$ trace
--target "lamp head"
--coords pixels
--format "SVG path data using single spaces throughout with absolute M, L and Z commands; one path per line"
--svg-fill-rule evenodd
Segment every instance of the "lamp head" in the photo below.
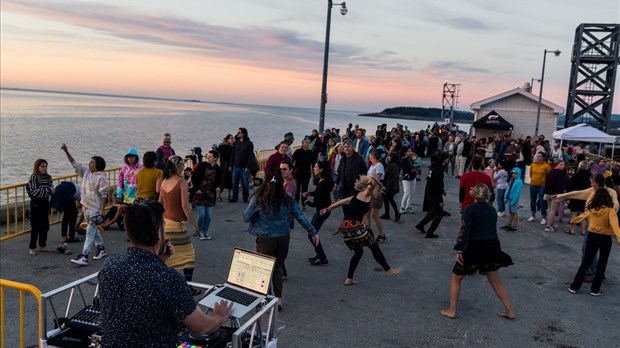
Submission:
M 556 57 L 560 56 L 561 52 L 560 50 L 557 50 L 553 51 L 553 52 Z
M 345 16 L 348 12 L 348 10 L 346 6 L 346 2 L 342 2 L 341 5 L 340 11 L 341 15 Z

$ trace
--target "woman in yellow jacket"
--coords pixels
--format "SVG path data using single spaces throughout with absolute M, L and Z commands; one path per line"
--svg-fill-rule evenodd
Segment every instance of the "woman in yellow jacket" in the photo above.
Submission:
M 594 296 L 598 296 L 602 295 L 601 287 L 611 248 L 612 238 L 613 233 L 617 236 L 618 245 L 620 242 L 620 227 L 616 213 L 613 207 L 612 197 L 605 188 L 598 188 L 595 192 L 593 197 L 586 205 L 586 212 L 572 219 L 571 223 L 579 223 L 587 218 L 589 222 L 589 237 L 586 244 L 585 254 L 575 277 L 568 289 L 569 292 L 574 293 L 582 287 L 586 272 L 597 252 L 600 252 L 596 274 L 592 283 L 590 295 Z

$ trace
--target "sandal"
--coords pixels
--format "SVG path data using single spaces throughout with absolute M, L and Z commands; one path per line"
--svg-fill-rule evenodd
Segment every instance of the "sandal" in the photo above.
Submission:
M 576 233 L 574 232 L 569 231 L 571 230 L 567 230 L 563 232 L 567 234 L 573 235 Z
M 348 278 L 344 281 L 344 285 L 347 286 L 349 286 L 354 285 L 359 283 L 360 282 L 353 279 Z

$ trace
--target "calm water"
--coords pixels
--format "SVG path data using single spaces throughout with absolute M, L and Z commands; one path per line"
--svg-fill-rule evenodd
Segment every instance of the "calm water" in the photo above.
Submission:
M 60 147 L 63 142 L 67 144 L 72 155 L 80 162 L 87 162 L 93 154 L 105 157 L 109 168 L 121 166 L 124 155 L 130 147 L 135 147 L 141 156 L 145 151 L 154 150 L 161 144 L 162 135 L 167 132 L 172 134 L 172 146 L 179 155 L 189 154 L 189 149 L 198 145 L 204 152 L 214 144 L 218 144 L 227 133 L 235 133 L 238 127 L 246 127 L 256 149 L 271 148 L 283 138 L 284 132 L 293 131 L 297 143 L 314 128 L 318 128 L 318 109 L 233 104 L 182 102 L 39 92 L 4 90 L 0 91 L 1 110 L 0 125 L 1 134 L 0 186 L 26 182 L 32 170 L 32 165 L 37 158 L 43 158 L 49 161 L 49 172 L 53 177 L 72 173 L 72 169 Z M 356 116 L 360 113 L 380 110 L 342 111 L 327 110 L 325 127 L 341 128 L 341 135 L 350 121 L 374 132 L 377 124 L 386 123 L 391 127 L 398 123 L 408 125 L 411 130 L 425 128 L 428 121 L 408 121 Z

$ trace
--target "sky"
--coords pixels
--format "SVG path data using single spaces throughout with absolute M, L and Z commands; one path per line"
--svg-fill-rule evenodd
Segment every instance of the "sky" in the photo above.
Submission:
M 328 0 L 229 0 L 225 1 L 95 0 L 1 0 L 0 86 L 8 87 L 57 90 L 226 102 L 319 108 Z M 562 51 L 560 57 L 547 54 L 543 98 L 566 108 L 571 65 L 571 53 L 576 28 L 582 23 L 620 23 L 619 0 L 599 0 L 587 3 L 581 0 L 454 0 L 432 1 L 393 0 L 351 0 L 346 3 L 348 14 L 341 16 L 336 4 L 332 10 L 327 108 L 372 112 L 395 106 L 442 107 L 443 83 L 461 84 L 457 109 L 469 110 L 473 103 L 515 88 L 540 77 L 545 49 Z M 620 113 L 620 93 L 615 93 L 613 112 Z M 534 93 L 538 94 L 539 84 L 534 82 Z

